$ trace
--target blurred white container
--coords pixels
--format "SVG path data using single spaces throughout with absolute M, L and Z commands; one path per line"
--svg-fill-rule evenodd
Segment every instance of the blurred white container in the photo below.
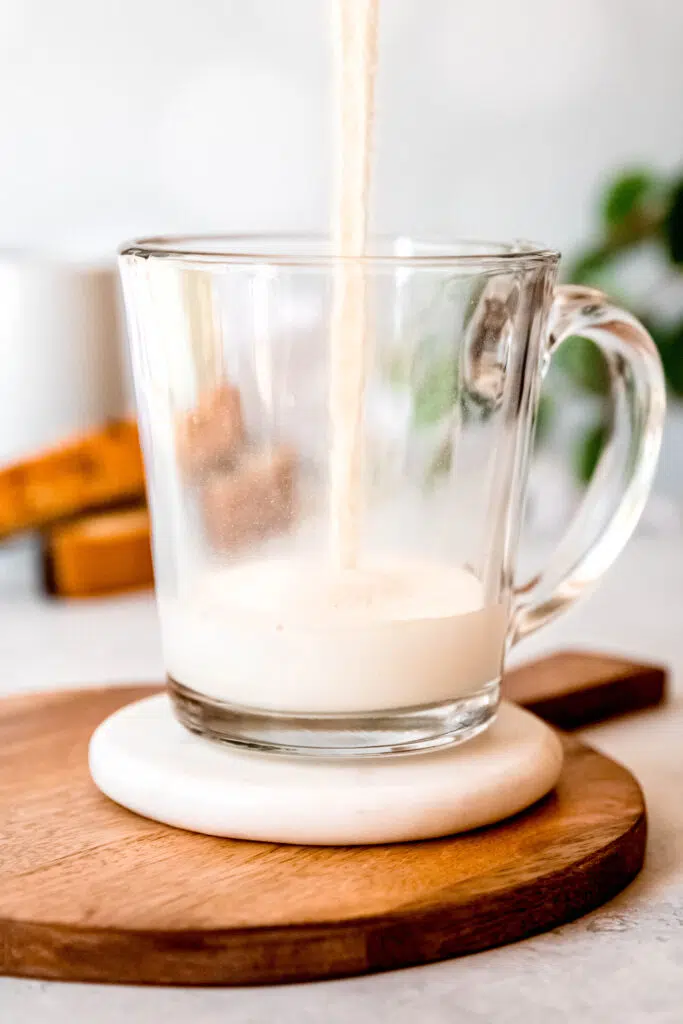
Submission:
M 105 419 L 122 415 L 128 406 L 123 370 L 124 362 L 117 273 L 113 266 L 78 264 L 16 251 L 0 251 L 0 465 L 29 456 L 38 450 L 101 423 Z M 7 596 L 38 588 L 41 576 L 39 544 L 33 537 L 15 539 L 0 546 L 0 595 Z
M 122 347 L 117 277 L 114 266 L 90 266 L 60 261 L 20 252 L 0 250 L 0 464 L 10 462 L 123 413 L 125 407 Z

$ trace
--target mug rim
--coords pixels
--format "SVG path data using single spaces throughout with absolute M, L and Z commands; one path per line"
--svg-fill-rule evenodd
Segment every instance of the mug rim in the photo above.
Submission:
M 124 243 L 119 249 L 119 256 L 146 259 L 152 258 L 211 263 L 305 266 L 328 266 L 340 263 L 358 263 L 368 266 L 382 265 L 407 267 L 481 266 L 488 269 L 540 263 L 555 264 L 561 259 L 559 251 L 537 243 L 521 239 L 508 242 L 496 242 L 465 239 L 412 238 L 406 235 L 370 235 L 370 251 L 359 257 L 342 256 L 332 250 L 328 235 L 312 233 L 289 233 L 245 232 L 235 233 L 164 235 L 145 237 Z

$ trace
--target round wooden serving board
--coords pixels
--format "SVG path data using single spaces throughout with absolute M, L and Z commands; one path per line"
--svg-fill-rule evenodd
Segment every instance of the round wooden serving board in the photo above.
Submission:
M 187 985 L 272 983 L 344 976 L 434 961 L 501 945 L 559 925 L 595 907 L 616 894 L 637 874 L 643 860 L 647 819 L 640 787 L 627 770 L 572 738 L 566 738 L 566 762 L 556 793 L 505 824 L 457 837 L 401 845 L 345 848 L 300 847 L 219 839 L 175 830 L 129 813 L 98 793 L 87 772 L 87 745 L 94 727 L 122 704 L 154 692 L 150 687 L 120 687 L 17 697 L 0 702 L 0 973 L 63 980 Z

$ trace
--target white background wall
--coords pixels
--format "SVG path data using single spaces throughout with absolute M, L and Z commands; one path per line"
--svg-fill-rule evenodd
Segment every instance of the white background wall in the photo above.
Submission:
M 34 246 L 69 254 L 105 255 L 122 239 L 140 233 L 202 229 L 325 227 L 329 161 L 329 0 L 0 0 L 0 246 Z M 647 161 L 666 169 L 683 158 L 683 2 L 673 0 L 384 0 L 376 186 L 376 226 L 402 232 L 450 231 L 479 236 L 525 235 L 570 249 L 590 232 L 596 188 L 607 171 L 624 163 Z

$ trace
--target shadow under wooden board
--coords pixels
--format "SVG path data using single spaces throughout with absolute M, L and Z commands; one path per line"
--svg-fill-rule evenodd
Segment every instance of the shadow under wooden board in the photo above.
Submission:
M 393 846 L 341 848 L 311 848 L 218 839 L 178 831 L 137 816 L 108 801 L 93 786 L 87 769 L 87 744 L 94 727 L 117 707 L 155 691 L 149 687 L 112 688 L 23 696 L 0 701 L 0 973 L 49 979 L 150 984 L 262 984 L 347 976 L 444 959 L 512 942 L 575 918 L 615 895 L 639 872 L 644 856 L 646 821 L 642 791 L 629 771 L 571 737 L 565 737 L 566 762 L 556 791 L 535 807 L 504 824 L 461 836 Z

